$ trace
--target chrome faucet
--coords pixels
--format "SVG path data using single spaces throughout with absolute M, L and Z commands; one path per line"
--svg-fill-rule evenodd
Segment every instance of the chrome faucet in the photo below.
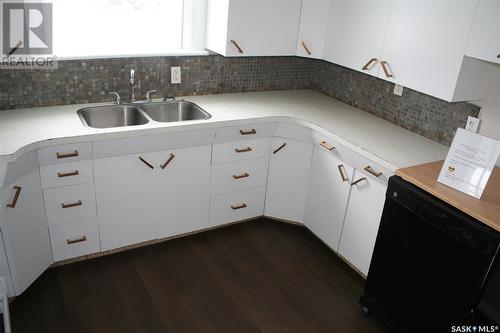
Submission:
M 130 73 L 130 77 L 129 81 L 131 86 L 131 102 L 134 102 L 135 100 L 135 70 L 133 69 L 131 69 Z
M 157 90 L 153 89 L 154 90 L 150 90 L 146 92 L 145 98 L 147 102 L 152 102 L 152 100 L 150 96 L 152 94 L 157 92 Z
M 121 99 L 119 93 L 117 92 L 110 92 L 107 94 L 112 95 L 116 97 L 115 104 L 119 104 L 121 103 Z

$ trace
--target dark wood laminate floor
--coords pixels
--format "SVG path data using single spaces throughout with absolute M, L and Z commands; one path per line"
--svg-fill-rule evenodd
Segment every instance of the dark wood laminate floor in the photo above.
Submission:
M 11 305 L 13 332 L 176 332 L 384 332 L 378 324 L 364 316 L 358 304 L 364 281 L 305 228 L 264 219 L 260 219 L 150 246 L 51 269 L 45 272 L 26 292 L 14 300 Z

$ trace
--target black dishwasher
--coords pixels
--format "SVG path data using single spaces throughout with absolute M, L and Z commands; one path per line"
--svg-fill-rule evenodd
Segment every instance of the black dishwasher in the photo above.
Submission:
M 364 294 L 359 302 L 368 310 L 387 323 L 393 330 L 401 332 L 450 332 L 453 326 L 469 324 L 471 310 L 476 306 L 487 273 L 498 250 L 500 234 L 426 192 L 396 176 L 390 178 L 383 212 L 372 259 L 365 286 Z

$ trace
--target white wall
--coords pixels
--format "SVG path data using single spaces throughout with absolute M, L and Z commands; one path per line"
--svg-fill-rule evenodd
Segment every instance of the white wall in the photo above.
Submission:
M 486 136 L 499 140 L 500 140 L 500 66 L 491 65 L 492 68 L 495 72 L 495 79 L 490 88 L 487 96 L 485 100 L 474 102 L 481 107 L 480 116 L 481 121 L 479 129 L 479 133 Z M 500 157 L 497 161 L 497 166 L 500 166 Z

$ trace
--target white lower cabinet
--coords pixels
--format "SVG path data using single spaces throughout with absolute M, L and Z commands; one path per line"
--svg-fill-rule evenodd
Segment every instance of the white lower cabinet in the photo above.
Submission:
M 317 236 L 335 251 L 337 250 L 342 229 L 345 211 L 350 191 L 353 172 L 353 168 L 335 157 L 331 152 L 322 150 L 318 147 L 314 147 L 310 171 L 309 186 L 307 197 L 304 219 L 304 224 Z
M 354 182 L 363 179 L 352 187 L 346 213 L 339 249 L 339 253 L 355 267 L 364 274 L 367 275 L 375 243 L 385 199 L 386 185 L 375 180 L 370 176 L 358 170 L 355 170 L 354 177 Z
M 273 138 L 272 145 L 272 151 L 269 164 L 269 168 L 266 199 L 265 210 L 265 215 L 271 217 L 282 219 L 295 222 L 303 223 L 309 177 L 309 172 L 313 147 L 311 143 L 305 143 L 289 139 L 277 138 Z
M 208 228 L 209 209 L 210 174 L 211 170 L 211 145 L 179 149 L 171 151 L 157 152 L 158 166 L 158 177 L 156 183 L 158 203 L 157 217 L 158 221 L 158 234 L 160 238 L 172 236 Z
M 90 254 L 100 252 L 99 231 L 97 219 L 93 219 L 73 222 L 52 226 L 49 227 L 54 261 L 59 261 Z
M 157 206 L 156 190 L 157 176 L 156 172 L 159 167 L 156 163 L 156 153 L 135 154 L 94 159 L 94 171 L 96 199 L 99 223 L 101 246 L 104 251 L 150 240 L 157 238 L 157 222 L 155 214 Z
M 48 228 L 45 213 L 39 170 L 36 168 L 7 186 L 1 192 L 0 225 L 10 270 L 14 294 L 19 295 L 53 262 Z

